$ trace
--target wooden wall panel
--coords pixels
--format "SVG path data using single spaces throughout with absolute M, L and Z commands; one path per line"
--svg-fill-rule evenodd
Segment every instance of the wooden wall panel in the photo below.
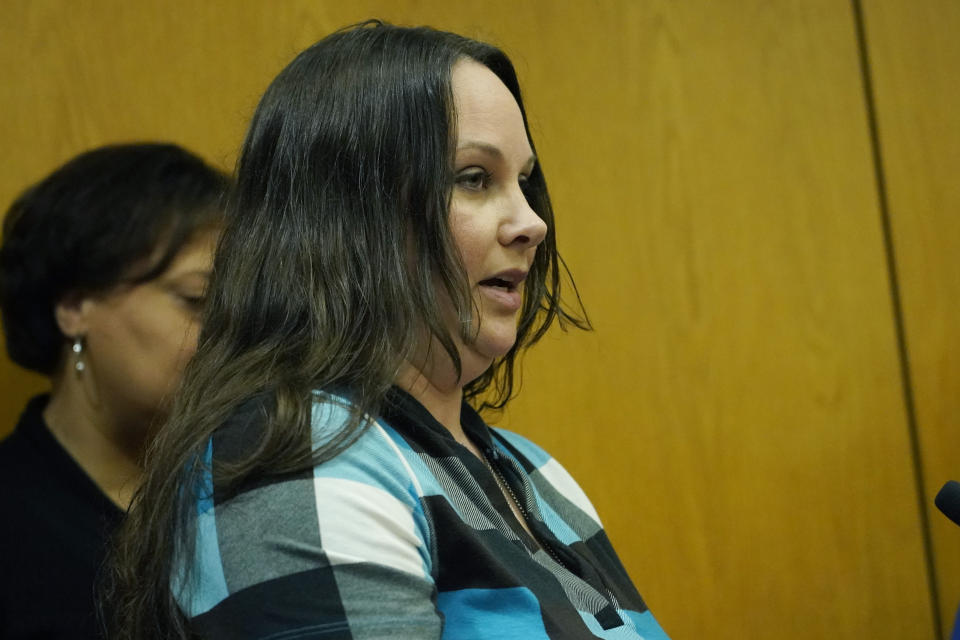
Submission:
M 742 638 L 892 638 L 933 636 L 887 280 L 852 13 L 840 2 L 669 3 L 624 3 L 620 15 L 589 13 L 558 27 L 550 39 L 570 41 L 580 62 L 562 67 L 567 80 L 543 86 L 552 123 L 544 157 L 563 179 L 553 181 L 564 246 L 597 326 L 596 335 L 552 341 L 530 356 L 525 391 L 508 420 L 543 441 L 583 479 L 654 611 L 677 637 Z M 610 85 L 599 79 L 604 72 L 621 79 Z
M 960 479 L 960 179 L 960 39 L 960 4 L 951 0 L 929 0 L 915 3 L 864 2 L 864 12 L 876 101 L 876 108 L 901 298 L 927 504 L 931 511 L 930 522 L 944 631 L 948 633 L 960 602 L 960 530 L 933 507 L 932 498 L 947 479 Z
M 294 53 L 334 28 L 374 14 L 401 23 L 428 23 L 499 42 L 516 60 L 557 210 L 558 237 L 598 330 L 594 334 L 551 335 L 527 359 L 524 392 L 501 421 L 547 446 L 578 478 L 592 496 L 625 563 L 660 621 L 675 638 L 929 638 L 931 625 L 882 241 L 850 6 L 826 0 L 747 0 L 735 3 L 612 0 L 460 3 L 415 0 L 339 2 L 161 1 L 77 3 L 11 0 L 0 25 L 0 58 L 8 75 L 0 90 L 0 136 L 7 150 L 6 172 L 0 172 L 0 202 L 82 148 L 108 141 L 164 137 L 180 142 L 229 167 L 257 96 Z M 5 429 L 24 399 L 11 392 L 0 407 Z M 0 382 L 21 375 L 5 366 Z

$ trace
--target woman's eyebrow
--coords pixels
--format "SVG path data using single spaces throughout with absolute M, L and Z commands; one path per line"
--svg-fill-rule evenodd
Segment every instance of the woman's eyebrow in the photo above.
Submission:
M 500 148 L 492 144 L 480 141 L 474 141 L 468 140 L 458 145 L 457 151 L 470 150 L 479 150 L 497 158 L 497 159 L 504 162 L 504 156 Z M 536 163 L 537 159 L 535 155 L 531 154 L 524 166 L 528 166 L 533 167 Z

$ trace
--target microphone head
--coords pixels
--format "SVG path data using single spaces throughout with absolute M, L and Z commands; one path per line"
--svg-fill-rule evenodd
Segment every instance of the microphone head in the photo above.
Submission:
M 960 482 L 949 480 L 941 489 L 938 493 L 935 499 L 935 504 L 942 513 L 955 523 L 960 525 Z

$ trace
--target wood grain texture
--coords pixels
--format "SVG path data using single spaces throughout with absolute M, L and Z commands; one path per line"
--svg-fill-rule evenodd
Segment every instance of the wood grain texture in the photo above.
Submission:
M 563 67 L 568 81 L 545 85 L 549 103 L 563 105 L 540 148 L 549 167 L 563 177 L 552 181 L 566 255 L 574 265 L 598 333 L 552 341 L 530 356 L 525 390 L 507 421 L 544 442 L 582 478 L 654 610 L 677 637 L 928 637 L 932 631 L 876 198 L 851 14 L 836 3 L 746 3 L 735 13 L 720 5 L 648 4 L 624 6 L 622 14 L 582 16 L 544 39 L 571 41 L 580 62 Z M 596 81 L 600 68 L 623 80 L 611 85 Z
M 658 618 L 674 638 L 757 639 L 930 637 L 932 629 L 887 278 L 850 6 L 825 0 L 513 2 L 457 3 L 409 0 L 338 3 L 303 0 L 275 2 L 102 1 L 89 4 L 12 0 L 0 25 L 0 58 L 9 75 L 0 87 L 0 135 L 7 147 L 7 171 L 0 173 L 0 202 L 84 147 L 116 140 L 163 138 L 183 143 L 224 166 L 231 166 L 247 119 L 268 81 L 296 52 L 336 27 L 374 15 L 405 24 L 427 23 L 493 41 L 513 55 L 524 86 L 536 141 L 556 206 L 558 242 L 573 270 L 597 330 L 590 334 L 552 334 L 526 358 L 524 391 L 500 421 L 540 442 L 570 469 L 591 495 L 628 569 Z M 5 428 L 24 400 L 10 393 L 1 408 Z M 21 374 L 0 368 L 3 383 Z
M 960 478 L 960 258 L 960 85 L 957 78 L 960 71 L 960 4 L 949 0 L 931 0 L 917 3 L 864 2 L 864 12 L 876 101 L 876 109 L 909 361 L 927 504 L 931 510 L 930 521 L 944 632 L 948 634 L 960 601 L 960 530 L 933 507 L 933 497 L 946 480 Z

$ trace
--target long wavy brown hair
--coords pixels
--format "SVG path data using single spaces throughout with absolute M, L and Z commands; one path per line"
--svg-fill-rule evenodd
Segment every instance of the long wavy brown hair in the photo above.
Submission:
M 178 608 L 170 581 L 186 569 L 179 560 L 191 557 L 194 531 L 189 526 L 204 469 L 204 452 L 212 436 L 239 405 L 254 397 L 265 399 L 255 447 L 229 468 L 217 466 L 216 486 L 231 487 L 257 476 L 295 472 L 337 454 L 365 428 L 364 415 L 376 416 L 403 363 L 412 355 L 425 329 L 447 353 L 460 372 L 460 359 L 444 319 L 443 306 L 451 301 L 460 321 L 462 339 L 469 342 L 477 327 L 470 286 L 448 226 L 456 134 L 450 70 L 459 59 L 471 59 L 488 67 L 510 89 L 527 121 L 514 68 L 505 54 L 493 46 L 430 28 L 403 28 L 372 21 L 336 32 L 299 54 L 270 85 L 258 106 L 242 150 L 224 232 L 217 251 L 198 351 L 187 370 L 170 418 L 148 452 L 144 480 L 121 531 L 115 553 L 113 580 L 105 596 L 114 639 L 189 638 L 189 628 Z M 479 409 L 503 407 L 516 390 L 515 368 L 518 354 L 541 338 L 552 324 L 589 328 L 588 320 L 557 249 L 553 214 L 543 174 L 538 164 L 529 178 L 528 203 L 552 230 L 538 248 L 525 284 L 515 346 L 464 390 Z M 319 451 L 310 448 L 311 391 L 319 389 L 345 390 L 352 403 L 353 420 Z M 574 292 L 573 312 L 560 301 L 562 283 Z

